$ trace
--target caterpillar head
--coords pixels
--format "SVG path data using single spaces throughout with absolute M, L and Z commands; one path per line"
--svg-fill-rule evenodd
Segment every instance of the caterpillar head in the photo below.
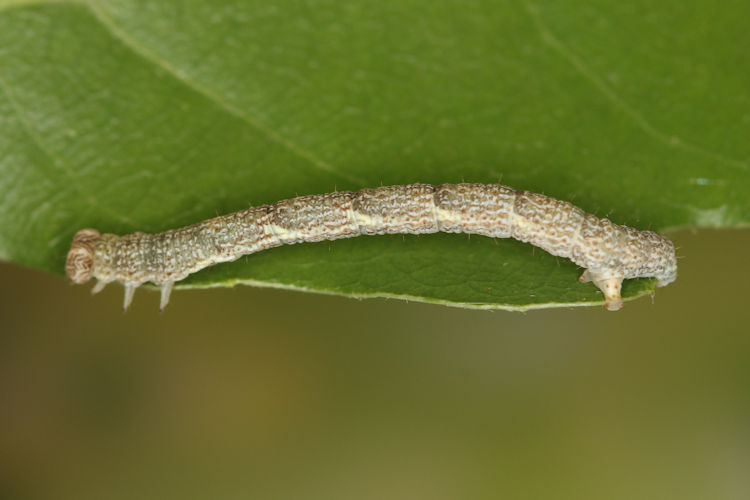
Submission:
M 76 284 L 82 284 L 88 281 L 92 277 L 94 258 L 94 252 L 95 246 L 101 237 L 100 233 L 94 229 L 87 228 L 78 231 L 73 239 L 71 247 L 67 255 L 66 268 L 66 272 L 69 278 Z

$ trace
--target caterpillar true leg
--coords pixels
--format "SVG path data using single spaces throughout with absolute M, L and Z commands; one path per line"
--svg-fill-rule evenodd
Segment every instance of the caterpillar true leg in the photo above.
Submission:
M 160 304 L 160 310 L 163 311 L 168 304 L 171 292 L 173 286 L 173 282 L 169 281 L 161 285 Z
M 138 285 L 129 283 L 125 283 L 125 292 L 124 299 L 123 308 L 126 313 L 131 303 L 134 296 L 135 291 Z
M 95 286 L 91 289 L 91 293 L 92 295 L 96 294 L 100 292 L 104 289 L 107 284 L 107 282 L 103 281 L 98 281 Z

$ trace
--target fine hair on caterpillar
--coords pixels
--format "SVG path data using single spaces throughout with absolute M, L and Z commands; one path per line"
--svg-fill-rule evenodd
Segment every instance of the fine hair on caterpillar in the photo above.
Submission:
M 173 284 L 208 266 L 284 244 L 330 240 L 365 235 L 405 233 L 416 234 L 440 232 L 477 234 L 498 238 L 514 238 L 541 248 L 553 255 L 567 258 L 585 269 L 578 281 L 594 283 L 603 293 L 607 310 L 617 310 L 622 307 L 621 286 L 624 279 L 655 276 L 658 286 L 668 285 L 678 277 L 675 249 L 670 240 L 651 231 L 640 231 L 587 213 L 568 202 L 498 184 L 463 184 L 415 184 L 302 196 L 244 210 L 157 234 L 135 233 L 122 236 L 101 233 L 94 229 L 81 229 L 74 237 L 66 262 L 66 271 L 73 283 L 84 283 L 93 277 L 98 281 L 91 293 L 101 291 L 107 283 L 118 281 L 125 286 L 124 310 L 129 307 L 136 287 L 149 281 L 161 287 L 161 310 L 167 305 Z

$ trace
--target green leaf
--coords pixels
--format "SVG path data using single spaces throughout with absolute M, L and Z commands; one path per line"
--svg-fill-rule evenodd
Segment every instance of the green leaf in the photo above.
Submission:
M 82 226 L 120 234 L 136 231 L 157 232 L 259 204 L 300 195 L 404 183 L 498 182 L 571 201 L 586 210 L 638 228 L 735 227 L 750 222 L 750 61 L 749 2 L 725 1 L 719 9 L 710 0 L 661 2 L 442 0 L 381 1 L 105 0 L 86 2 L 0 1 L 0 258 L 60 273 L 71 237 Z M 362 296 L 391 296 L 458 305 L 516 308 L 601 302 L 601 294 L 590 284 L 577 283 L 578 267 L 518 241 L 441 234 L 437 235 L 366 237 L 275 249 L 204 270 L 181 283 L 185 286 L 231 285 L 238 282 Z M 627 282 L 623 295 L 633 297 L 652 291 L 652 279 Z

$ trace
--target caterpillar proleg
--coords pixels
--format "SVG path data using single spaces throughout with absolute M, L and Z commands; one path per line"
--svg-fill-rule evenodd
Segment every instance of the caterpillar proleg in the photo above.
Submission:
M 66 262 L 66 273 L 74 283 L 84 283 L 93 277 L 98 279 L 92 293 L 100 291 L 107 283 L 118 281 L 125 286 L 124 309 L 129 308 L 136 287 L 148 281 L 161 286 L 161 309 L 167 305 L 173 284 L 208 266 L 281 245 L 380 234 L 407 233 L 461 232 L 499 238 L 511 237 L 541 248 L 553 255 L 568 258 L 585 269 L 578 281 L 592 282 L 603 292 L 606 309 L 619 310 L 623 304 L 620 292 L 623 279 L 655 276 L 659 287 L 670 283 L 678 277 L 675 250 L 671 240 L 650 231 L 640 231 L 587 213 L 570 203 L 542 195 L 495 184 L 464 184 L 414 184 L 296 197 L 214 218 L 185 227 L 156 234 L 138 232 L 123 236 L 101 233 L 94 229 L 81 229 L 74 237 Z

